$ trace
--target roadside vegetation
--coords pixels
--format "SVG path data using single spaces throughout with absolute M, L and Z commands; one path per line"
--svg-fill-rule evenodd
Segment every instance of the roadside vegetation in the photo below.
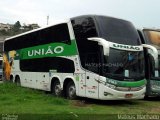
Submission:
M 112 101 L 106 101 L 94 100 L 90 99 L 78 98 L 78 100 L 68 100 L 64 98 L 59 98 L 55 97 L 50 94 L 43 91 L 33 90 L 35 89 L 24 88 L 16 85 L 12 83 L 1 83 L 0 86 L 0 112 L 1 116 L 8 114 L 14 115 L 18 115 L 20 117 L 19 118 L 28 120 L 29 118 L 33 120 L 47 119 L 50 120 L 51 118 L 60 119 L 67 119 L 71 120 L 80 119 L 88 119 L 93 120 L 93 117 L 95 120 L 101 118 L 102 120 L 108 118 L 108 120 L 115 119 L 116 119 L 118 114 L 144 114 L 142 115 L 151 114 L 159 114 L 160 116 L 160 98 L 151 98 L 148 100 L 134 100 Z

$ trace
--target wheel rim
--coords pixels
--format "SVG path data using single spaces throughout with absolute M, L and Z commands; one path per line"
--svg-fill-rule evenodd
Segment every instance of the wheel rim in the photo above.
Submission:
M 15 80 L 17 86 L 20 86 L 20 78 L 16 78 L 16 82 Z
M 74 85 L 72 85 L 69 87 L 69 91 L 68 94 L 69 92 L 69 97 L 72 98 L 75 96 L 76 90 Z
M 61 91 L 60 84 L 56 84 L 54 90 L 56 96 L 60 95 Z

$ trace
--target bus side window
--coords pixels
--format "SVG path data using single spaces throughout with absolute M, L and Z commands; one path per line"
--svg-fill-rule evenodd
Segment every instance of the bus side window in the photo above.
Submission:
M 51 43 L 58 42 L 62 43 L 71 44 L 69 33 L 68 26 L 67 24 L 59 24 L 54 26 L 53 26 L 46 29 L 40 31 L 39 36 L 39 40 L 43 43 L 45 43 L 47 40 L 47 43 Z
M 71 60 L 65 58 L 57 57 L 50 57 L 46 58 L 40 58 L 34 59 L 20 60 L 20 70 L 26 72 L 49 72 L 51 70 L 55 70 L 60 73 L 74 73 L 75 71 L 74 62 Z
M 89 53 L 93 53 L 101 51 L 98 49 L 100 48 L 98 44 L 98 43 L 92 41 L 88 41 L 87 38 L 92 37 L 96 37 L 98 36 L 96 26 L 94 20 L 94 18 L 86 16 L 83 17 L 78 18 L 74 18 L 71 20 L 73 27 L 74 32 L 76 40 L 76 41 L 78 48 L 80 58 L 82 67 L 88 69 L 85 67 L 87 67 L 85 62 L 86 58 L 85 60 L 87 54 Z M 97 72 L 96 68 L 90 67 L 92 70 L 93 71 Z M 96 70 L 93 70 L 94 69 Z
M 23 35 L 19 37 L 14 38 L 11 40 L 6 41 L 5 43 L 4 50 L 7 51 L 15 50 L 31 47 L 39 45 L 42 45 L 52 43 L 58 42 L 59 43 L 71 44 L 71 43 L 68 27 L 67 23 L 62 23 L 64 24 L 60 24 L 53 26 L 50 27 L 45 29 L 39 30 L 36 31 L 25 35 Z M 14 43 L 19 43 L 16 45 L 14 45 Z
M 83 18 L 78 18 L 74 19 L 71 21 L 73 26 L 75 36 L 78 42 L 79 42 L 79 39 L 84 38 L 82 39 L 86 39 L 90 37 L 96 37 L 97 35 L 96 27 L 94 22 L 93 18 L 89 17 L 81 17 Z

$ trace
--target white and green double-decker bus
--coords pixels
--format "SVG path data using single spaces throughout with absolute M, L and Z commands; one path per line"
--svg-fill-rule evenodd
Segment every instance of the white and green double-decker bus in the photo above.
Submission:
M 158 59 L 154 59 L 150 52 L 150 50 L 145 50 L 145 54 L 146 58 L 145 56 L 146 66 L 146 74 L 147 84 L 146 97 L 153 96 L 160 96 L 160 65 L 159 67 L 160 63 L 160 30 L 157 29 L 145 28 L 141 30 L 138 30 L 139 34 L 141 38 L 142 43 L 144 44 L 151 45 L 154 47 L 155 51 L 157 51 L 158 55 Z
M 106 100 L 129 99 L 140 99 L 144 97 L 146 88 L 146 84 L 144 68 L 144 54 L 142 45 L 137 32 L 132 23 L 124 20 L 105 16 L 91 15 L 80 16 L 43 28 L 42 28 L 25 33 L 6 39 L 4 43 L 4 66 L 5 78 L 23 86 L 48 91 L 52 91 L 52 93 L 58 96 L 62 94 L 73 100 L 77 95 L 78 96 L 96 99 Z

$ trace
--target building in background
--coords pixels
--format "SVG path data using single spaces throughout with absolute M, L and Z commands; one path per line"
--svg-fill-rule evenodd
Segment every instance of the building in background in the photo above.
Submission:
M 0 30 L 4 30 L 7 31 L 12 29 L 13 27 L 13 25 L 12 24 L 8 24 L 0 23 Z

